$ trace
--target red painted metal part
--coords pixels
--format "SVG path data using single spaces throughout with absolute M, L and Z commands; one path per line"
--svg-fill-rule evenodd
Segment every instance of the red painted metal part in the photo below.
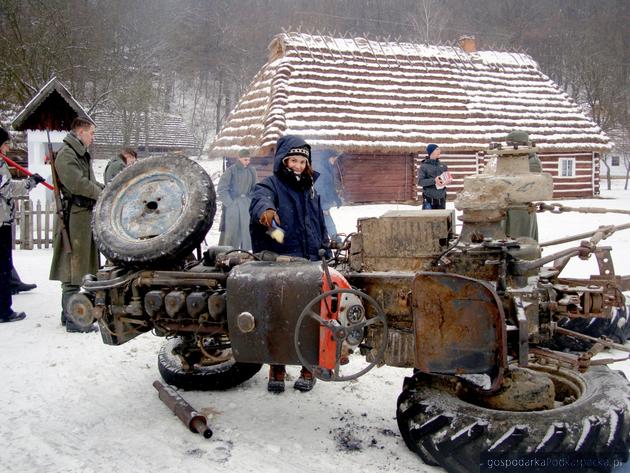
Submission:
M 325 369 L 334 370 L 336 363 L 337 342 L 333 338 L 333 332 L 325 327 L 320 325 L 319 340 L 319 367 Z M 339 295 L 322 298 L 320 305 L 320 315 L 323 320 L 338 320 L 340 306 L 337 299 Z M 336 270 L 329 268 L 329 271 L 333 287 L 330 288 L 325 274 L 322 275 L 322 293 L 339 288 L 351 289 L 350 285 L 344 277 Z
M 6 161 L 8 165 L 9 165 L 30 176 L 34 175 L 27 169 L 21 166 L 3 154 L 0 153 L 0 157 Z M 41 183 L 47 188 L 54 191 L 54 187 L 45 181 Z

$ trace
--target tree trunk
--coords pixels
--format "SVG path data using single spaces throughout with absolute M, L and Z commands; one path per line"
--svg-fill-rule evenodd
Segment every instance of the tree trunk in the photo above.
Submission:
M 600 162 L 603 163 L 606 168 L 606 172 L 607 190 L 611 191 L 611 171 L 610 166 L 607 161 L 605 157 L 600 159 Z

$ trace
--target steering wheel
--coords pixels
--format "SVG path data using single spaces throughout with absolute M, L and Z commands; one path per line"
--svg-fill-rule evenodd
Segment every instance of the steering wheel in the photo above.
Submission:
M 296 353 L 301 363 L 319 379 L 326 381 L 347 381 L 358 378 L 368 372 L 383 359 L 387 343 L 387 335 L 388 329 L 386 317 L 382 309 L 376 301 L 362 291 L 348 288 L 339 288 L 322 293 L 306 304 L 297 321 L 294 333 L 294 344 Z M 303 324 L 308 318 L 315 320 L 320 326 L 331 332 L 331 339 L 336 343 L 335 356 L 335 365 L 333 369 L 310 364 L 305 358 L 301 350 L 300 331 Z M 361 370 L 345 376 L 340 374 L 343 344 L 349 341 L 351 345 L 358 345 L 365 336 L 365 328 L 379 323 L 383 325 L 382 332 L 378 338 L 381 342 L 378 350 L 371 361 Z M 344 294 L 354 295 L 360 303 L 347 308 L 347 313 L 344 322 L 333 318 L 325 320 L 320 314 L 320 308 L 323 300 L 336 296 L 341 301 Z M 363 315 L 367 312 L 363 301 L 375 309 L 376 316 L 368 319 Z M 340 312 L 344 310 L 343 303 L 338 303 Z

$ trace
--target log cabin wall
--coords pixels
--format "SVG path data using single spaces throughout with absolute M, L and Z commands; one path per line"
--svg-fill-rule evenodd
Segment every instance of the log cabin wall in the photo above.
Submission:
M 398 155 L 368 154 L 350 154 L 344 153 L 338 161 L 341 177 L 341 194 L 345 202 L 354 203 L 403 202 L 416 200 L 416 175 L 414 163 L 416 157 L 412 154 Z
M 344 153 L 337 162 L 341 175 L 341 195 L 346 203 L 358 203 L 409 202 L 421 199 L 422 189 L 417 184 L 419 167 L 425 156 L 419 157 L 414 154 L 386 154 Z M 599 172 L 599 157 L 590 152 L 577 152 L 556 154 L 539 154 L 544 171 L 552 175 L 554 184 L 553 199 L 590 197 L 599 194 L 598 176 Z M 453 177 L 453 182 L 448 187 L 447 200 L 454 200 L 458 192 L 462 190 L 465 176 L 481 173 L 484 169 L 486 157 L 482 153 L 445 153 L 439 159 L 446 164 Z M 272 173 L 273 157 L 268 156 L 252 157 L 251 165 L 256 167 L 259 181 Z M 233 164 L 237 158 L 225 158 L 226 168 Z
M 595 160 L 594 153 L 590 152 L 575 152 L 577 153 L 543 154 L 539 155 L 542 163 L 543 171 L 552 175 L 554 187 L 553 198 L 589 197 L 599 194 L 599 180 L 594 178 L 598 173 L 598 169 L 595 168 Z

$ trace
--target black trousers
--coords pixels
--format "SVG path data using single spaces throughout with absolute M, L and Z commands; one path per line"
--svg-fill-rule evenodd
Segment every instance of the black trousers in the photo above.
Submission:
M 11 308 L 12 304 L 11 287 L 10 282 L 11 278 L 12 258 L 12 242 L 11 225 L 2 225 L 0 228 L 0 317 L 6 317 L 12 312 Z
M 423 195 L 423 204 L 422 208 L 425 209 L 445 209 L 446 199 L 447 198 L 434 198 L 428 197 Z

